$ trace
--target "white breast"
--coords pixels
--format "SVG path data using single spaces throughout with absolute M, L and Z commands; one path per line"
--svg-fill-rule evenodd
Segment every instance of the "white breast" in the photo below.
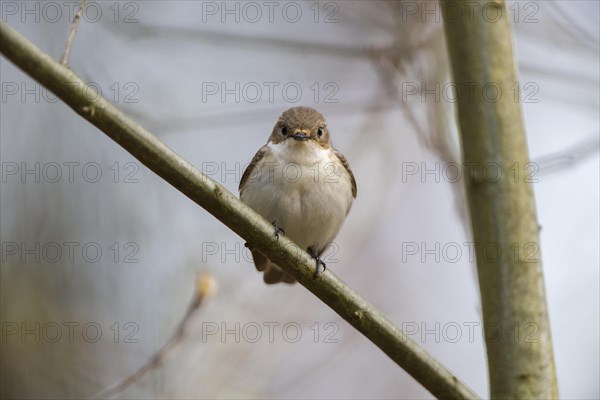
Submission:
M 303 142 L 287 140 L 278 144 L 268 143 L 269 151 L 257 165 L 260 170 L 252 174 L 241 194 L 241 200 L 271 222 L 276 219 L 278 226 L 284 229 L 287 236 L 304 249 L 315 245 L 321 252 L 335 238 L 352 204 L 352 188 L 349 175 L 332 150 L 321 148 L 318 144 L 312 141 Z

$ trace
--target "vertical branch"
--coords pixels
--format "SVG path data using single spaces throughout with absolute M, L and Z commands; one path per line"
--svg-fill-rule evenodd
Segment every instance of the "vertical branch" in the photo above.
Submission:
M 464 163 L 472 168 L 466 183 L 474 239 L 477 244 L 477 267 L 481 293 L 490 379 L 491 398 L 557 398 L 558 394 L 539 243 L 539 230 L 532 187 L 527 178 L 530 166 L 519 97 L 515 98 L 514 85 L 518 85 L 513 52 L 509 16 L 503 0 L 486 0 L 478 3 L 461 0 L 442 0 L 445 28 L 450 59 L 456 86 L 462 90 L 462 96 L 458 96 L 458 119 L 461 135 Z M 488 252 L 481 252 L 488 246 Z
M 67 65 L 70 52 L 75 35 L 77 31 L 86 1 L 87 0 L 80 0 L 79 8 L 74 17 L 70 30 L 68 34 L 66 43 L 64 51 L 60 61 L 61 65 Z

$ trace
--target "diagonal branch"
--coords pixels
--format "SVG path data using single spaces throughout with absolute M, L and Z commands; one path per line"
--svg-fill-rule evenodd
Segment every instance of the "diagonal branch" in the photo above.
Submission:
M 92 101 L 85 94 L 85 83 L 70 69 L 58 63 L 2 21 L 0 27 L 0 52 L 20 68 L 63 100 L 68 106 L 102 131 L 166 181 L 202 207 L 292 275 L 303 285 L 375 344 L 395 362 L 404 369 L 436 397 L 453 399 L 478 397 L 473 391 L 460 381 L 447 369 L 394 325 L 374 307 L 328 270 L 313 281 L 314 259 L 285 236 L 275 240 L 272 225 L 243 203 L 221 185 L 200 172 L 142 127 L 131 120 L 102 97 Z

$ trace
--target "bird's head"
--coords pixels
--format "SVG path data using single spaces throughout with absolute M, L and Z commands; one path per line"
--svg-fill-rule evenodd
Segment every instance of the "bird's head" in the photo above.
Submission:
M 328 149 L 331 145 L 329 133 L 324 117 L 315 109 L 308 107 L 299 106 L 288 109 L 282 113 L 274 127 L 268 142 L 276 144 L 288 141 L 298 144 L 307 143 L 313 141 L 323 148 Z

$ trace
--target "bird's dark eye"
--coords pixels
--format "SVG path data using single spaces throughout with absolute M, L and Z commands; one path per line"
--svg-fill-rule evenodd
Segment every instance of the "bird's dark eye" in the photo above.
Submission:
M 286 136 L 287 134 L 287 127 L 284 125 L 280 127 L 280 131 L 283 136 Z
M 322 137 L 324 132 L 324 129 L 321 127 L 319 127 L 317 131 L 317 133 L 318 137 Z

